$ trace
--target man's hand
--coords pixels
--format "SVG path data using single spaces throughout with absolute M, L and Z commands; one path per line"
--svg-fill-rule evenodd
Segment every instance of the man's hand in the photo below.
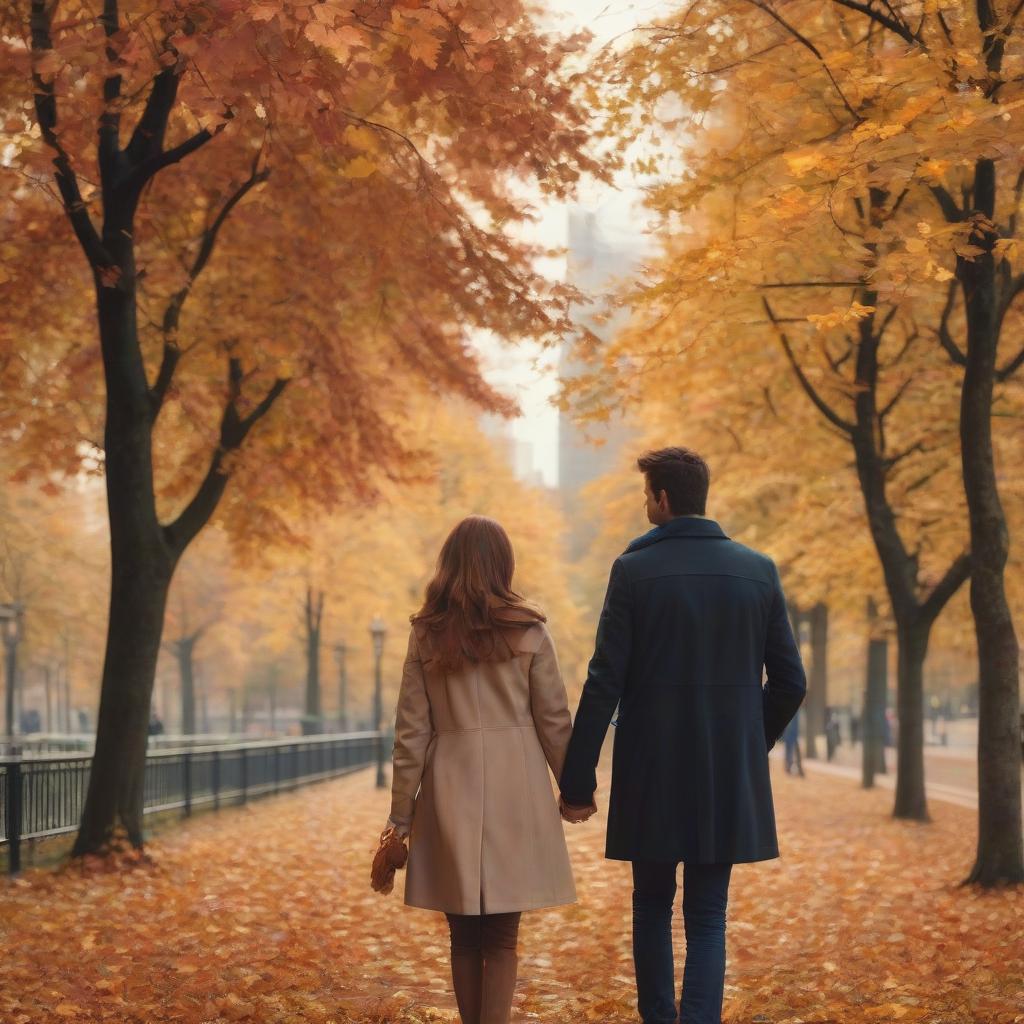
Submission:
M 559 810 L 562 817 L 566 822 L 573 823 L 581 823 L 589 819 L 597 810 L 596 803 L 592 801 L 590 805 L 585 807 L 577 807 L 566 804 L 560 796 L 559 801 Z

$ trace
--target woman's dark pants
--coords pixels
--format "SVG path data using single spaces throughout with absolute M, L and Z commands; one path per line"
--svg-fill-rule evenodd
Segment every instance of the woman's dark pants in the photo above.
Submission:
M 678 1024 L 721 1024 L 725 968 L 725 933 L 728 890 L 732 864 L 701 865 L 684 863 L 683 904 L 686 955 Z M 676 1024 L 674 965 L 671 925 L 676 888 L 676 863 L 633 862 L 633 947 L 638 996 L 638 1009 L 644 1024 Z

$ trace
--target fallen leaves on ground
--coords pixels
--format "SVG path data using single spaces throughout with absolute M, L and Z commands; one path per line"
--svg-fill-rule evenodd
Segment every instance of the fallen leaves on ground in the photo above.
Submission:
M 400 877 L 390 898 L 370 892 L 369 863 L 388 808 L 387 793 L 374 789 L 372 771 L 360 774 L 192 820 L 148 844 L 149 856 L 110 872 L 101 862 L 53 871 L 32 870 L 0 888 L 0 1020 L 5 1024 L 164 1024 L 373 1024 L 457 1021 L 449 974 L 446 924 L 441 914 L 403 907 Z M 775 789 L 783 858 L 736 868 L 731 889 L 726 1024 L 852 1024 L 883 1021 L 932 1024 L 1024 1023 L 1024 891 L 983 893 L 958 887 L 973 854 L 974 819 L 969 810 L 935 803 L 930 826 L 891 821 L 889 793 L 860 791 L 847 781 L 819 776 L 801 780 L 775 773 Z M 581 900 L 573 906 L 524 914 L 514 1021 L 627 1023 L 637 1021 L 631 954 L 629 865 L 603 860 L 604 814 L 567 830 Z M 679 912 L 673 922 L 680 978 L 684 946 Z

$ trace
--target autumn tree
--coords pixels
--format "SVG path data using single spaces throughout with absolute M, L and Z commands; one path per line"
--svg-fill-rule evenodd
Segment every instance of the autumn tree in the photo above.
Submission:
M 101 510 L 94 487 L 87 480 L 64 486 L 52 482 L 8 480 L 0 490 L 0 603 L 17 602 L 23 606 L 23 635 L 18 647 L 18 660 L 22 668 L 34 663 L 43 677 L 49 676 L 51 711 L 47 727 L 51 731 L 78 731 L 71 712 L 75 707 L 91 707 L 92 693 L 84 686 L 87 676 L 97 670 L 101 661 L 105 611 L 93 600 L 97 589 L 102 587 L 107 568 L 102 521 L 95 518 Z M 0 473 L 10 474 L 10 464 L 0 455 Z
M 462 517 L 474 513 L 492 515 L 507 528 L 517 557 L 516 587 L 547 612 L 569 692 L 579 691 L 592 626 L 572 594 L 564 552 L 566 525 L 551 494 L 520 482 L 473 420 L 474 409 L 462 403 L 419 401 L 408 407 L 408 430 L 430 438 L 415 483 L 385 484 L 385 499 L 374 507 L 348 502 L 331 511 L 320 511 L 295 518 L 295 543 L 270 549 L 250 547 L 240 537 L 239 572 L 249 578 L 251 590 L 239 614 L 257 628 L 245 627 L 258 642 L 256 658 L 268 658 L 268 646 L 302 653 L 294 668 L 300 672 L 306 660 L 307 637 L 295 624 L 303 617 L 307 588 L 324 598 L 318 647 L 323 658 L 340 641 L 347 647 L 350 712 L 365 720 L 372 691 L 373 662 L 369 625 L 378 613 L 386 623 L 388 636 L 384 649 L 385 718 L 397 693 L 410 616 L 419 606 L 445 536 Z M 322 714 L 330 715 L 332 689 L 324 685 L 322 673 Z
M 200 536 L 180 563 L 171 585 L 165 622 L 166 649 L 173 657 L 177 670 L 179 693 L 180 731 L 187 736 L 197 733 L 197 701 L 195 663 L 197 649 L 201 643 L 208 647 L 211 632 L 224 618 L 230 599 L 230 567 L 227 543 L 220 530 L 207 530 Z
M 1016 235 L 1022 187 L 1019 100 L 1021 33 L 1014 5 L 930 3 L 914 9 L 875 3 L 726 0 L 688 5 L 645 31 L 604 65 L 615 88 L 608 106 L 611 131 L 630 141 L 638 134 L 659 135 L 664 183 L 650 198 L 671 241 L 645 296 L 663 340 L 639 349 L 645 370 L 683 348 L 727 349 L 735 372 L 737 343 L 778 345 L 812 407 L 850 444 L 867 516 L 899 632 L 900 777 L 895 810 L 898 816 L 924 817 L 920 668 L 934 619 L 962 580 L 970 576 L 984 698 L 978 745 L 982 776 L 978 861 L 970 878 L 988 884 L 1022 878 L 1017 650 L 1003 583 L 1008 537 L 996 486 L 992 412 L 1013 400 L 1012 379 L 1024 353 L 995 354 L 1001 330 L 1018 319 L 1011 302 L 1022 287 Z M 945 567 L 922 569 L 923 548 L 893 498 L 894 486 L 914 497 L 960 451 L 971 556 L 950 552 Z M 951 446 L 933 414 L 949 399 L 948 376 L 934 364 L 935 353 L 966 365 L 963 381 L 955 381 L 958 436 Z M 926 416 L 893 421 L 910 394 Z
M 2 354 L 32 351 L 8 381 L 34 442 L 24 461 L 71 467 L 87 456 L 101 462 L 107 489 L 112 564 L 110 610 L 96 749 L 76 853 L 102 849 L 121 825 L 134 845 L 142 842 L 142 781 L 146 726 L 168 588 L 182 553 L 217 512 L 229 527 L 264 535 L 285 530 L 279 496 L 329 503 L 344 488 L 371 495 L 377 478 L 401 473 L 410 455 L 395 429 L 405 403 L 417 390 L 453 391 L 496 411 L 511 406 L 484 383 L 465 340 L 470 327 L 489 328 L 506 337 L 544 334 L 560 325 L 560 297 L 530 270 L 530 253 L 501 230 L 525 213 L 504 186 L 511 175 L 534 177 L 552 194 L 563 194 L 592 163 L 581 155 L 582 120 L 559 69 L 578 41 L 545 40 L 518 4 L 387 3 L 370 8 L 341 2 L 208 0 L 105 0 L 100 10 L 79 1 L 28 0 L 6 5 L 0 17 L 0 74 L 8 193 L 2 298 L 17 311 L 0 331 Z M 85 448 L 66 417 L 84 411 L 91 446 Z M 77 408 L 55 399 L 62 376 L 82 401 Z M 41 378 L 48 386 L 45 424 L 31 397 Z M 72 236 L 85 256 L 86 279 L 68 244 Z M 78 303 L 53 309 L 56 294 Z

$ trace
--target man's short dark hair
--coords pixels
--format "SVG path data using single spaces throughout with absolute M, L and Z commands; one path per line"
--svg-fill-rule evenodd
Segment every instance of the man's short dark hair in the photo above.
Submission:
M 669 506 L 673 515 L 705 515 L 710 479 L 710 469 L 702 457 L 692 450 L 682 447 L 669 447 L 647 452 L 637 460 L 638 468 L 646 475 L 655 497 L 662 491 L 667 493 Z

